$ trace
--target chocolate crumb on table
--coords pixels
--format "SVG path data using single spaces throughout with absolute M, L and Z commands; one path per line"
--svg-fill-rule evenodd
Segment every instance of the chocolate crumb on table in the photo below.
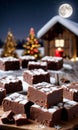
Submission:
M 28 124 L 29 121 L 28 120 L 26 116 L 26 114 L 17 114 L 13 116 L 15 123 L 17 126 Z
M 7 111 L 2 114 L 1 121 L 5 124 L 14 124 L 14 117 L 13 119 L 14 113 L 10 110 L 8 111 Z
M 69 80 L 65 78 L 61 78 L 60 80 L 63 84 L 66 83 L 70 83 L 70 80 Z

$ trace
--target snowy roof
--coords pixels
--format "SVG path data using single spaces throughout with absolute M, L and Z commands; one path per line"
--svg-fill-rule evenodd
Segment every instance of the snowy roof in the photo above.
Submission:
M 78 36 L 78 24 L 77 23 L 67 19 L 63 18 L 59 16 L 55 16 L 50 20 L 38 31 L 37 36 L 39 38 L 40 38 L 48 31 L 57 23 L 59 22 L 59 23 L 68 29 L 76 35 Z

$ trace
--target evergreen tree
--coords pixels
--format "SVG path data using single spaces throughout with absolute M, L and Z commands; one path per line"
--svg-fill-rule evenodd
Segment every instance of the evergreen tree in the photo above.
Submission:
M 40 59 L 41 58 L 41 54 L 39 49 L 40 45 L 37 38 L 36 39 L 34 28 L 30 28 L 29 36 L 28 36 L 26 40 L 27 40 L 26 43 L 23 44 L 23 48 L 25 48 L 25 50 L 24 50 L 22 55 L 31 55 L 35 57 L 36 59 Z
M 14 57 L 18 57 L 17 53 L 15 52 L 17 44 L 16 43 L 13 35 L 9 30 L 7 37 L 3 46 L 3 48 L 2 52 L 1 57 L 7 57 L 11 56 Z

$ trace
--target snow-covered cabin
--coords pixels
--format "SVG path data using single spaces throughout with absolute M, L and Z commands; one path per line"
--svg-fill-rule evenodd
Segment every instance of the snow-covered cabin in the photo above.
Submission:
M 50 55 L 54 56 L 55 54 L 55 50 L 60 47 L 63 48 L 64 52 L 64 54 L 63 55 L 67 57 L 74 58 L 78 57 L 78 23 L 72 21 L 68 19 L 63 18 L 59 16 L 55 16 L 49 21 L 38 31 L 37 36 L 38 38 L 43 40 L 44 42 L 44 49 L 45 55 Z

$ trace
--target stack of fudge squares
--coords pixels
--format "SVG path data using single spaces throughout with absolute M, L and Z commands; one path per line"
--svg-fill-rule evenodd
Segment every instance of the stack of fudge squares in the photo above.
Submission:
M 11 75 L 2 76 L 0 79 L 0 105 L 1 105 L 4 98 L 5 96 L 6 98 L 6 94 L 10 94 L 14 92 L 21 91 L 23 90 L 23 85 L 21 79 L 18 78 L 18 76 L 14 75 L 11 74 Z M 0 70 L 7 72 L 10 71 L 17 71 L 17 75 L 18 73 L 18 69 L 19 71 L 21 67 L 24 68 L 25 67 L 26 68 L 29 61 L 35 61 L 35 60 L 34 56 L 20 56 L 19 58 L 15 58 L 10 56 L 8 57 L 0 57 Z
M 44 125 L 51 127 L 58 124 L 62 121 L 69 121 L 74 118 L 77 117 L 78 117 L 78 98 L 77 89 L 74 87 L 78 85 L 77 83 L 71 83 L 70 85 L 66 86 L 65 85 L 61 86 L 55 85 L 50 83 L 50 75 L 49 71 L 46 71 L 49 69 L 54 70 L 58 70 L 62 68 L 63 66 L 63 59 L 59 57 L 59 58 L 47 56 L 44 57 L 40 60 L 42 61 L 35 61 L 35 59 L 31 58 L 34 60 L 25 60 L 26 64 L 25 66 L 22 65 L 22 61 L 23 61 L 25 57 L 21 58 L 20 63 L 23 69 L 24 68 L 29 68 L 23 71 L 23 79 L 27 84 L 28 82 L 28 88 L 27 95 L 20 94 L 16 92 L 18 90 L 14 90 L 14 94 L 10 94 L 10 89 L 8 90 L 7 84 L 6 87 L 6 93 L 11 95 L 8 96 L 3 98 L 2 106 L 5 113 L 7 113 L 7 117 L 5 116 L 2 117 L 2 121 L 5 122 L 7 122 L 4 120 L 8 119 L 8 115 L 12 114 L 12 119 L 14 116 L 14 120 L 18 126 L 19 125 L 25 120 L 21 120 L 24 116 L 25 118 L 26 123 L 27 123 L 27 119 L 31 119 Z M 4 88 L 5 89 L 4 85 L 2 83 L 2 88 Z M 21 91 L 22 87 L 22 85 L 20 88 Z M 68 97 L 65 95 L 69 95 Z M 20 84 L 19 87 L 21 84 L 20 82 Z M 18 115 L 21 114 L 20 116 Z M 13 89 L 12 90 L 13 92 Z
M 32 70 L 28 70 L 24 71 L 23 76 L 24 81 L 25 81 L 29 84 L 27 94 L 27 99 L 33 103 L 30 108 L 30 117 L 31 119 L 44 125 L 52 127 L 53 126 L 57 124 L 62 121 L 68 121 L 76 117 L 78 117 L 78 103 L 75 101 L 68 99 L 65 97 L 64 96 L 64 87 L 59 86 L 51 84 L 50 81 L 50 76 L 49 72 L 42 69 L 34 69 Z
M 28 88 L 28 95 L 27 93 L 28 100 L 33 102 L 34 103 L 30 108 L 30 117 L 31 119 L 44 125 L 52 127 L 52 126 L 57 125 L 62 121 L 69 121 L 74 118 L 77 117 L 78 117 L 78 103 L 75 101 L 64 98 L 63 97 L 63 88 L 58 86 L 56 86 L 46 82 L 41 82 L 43 83 L 33 84 L 35 85 L 30 85 Z
M 23 117 L 26 113 L 26 116 L 27 118 L 24 119 L 31 119 L 44 125 L 52 127 L 53 126 L 57 124 L 59 124 L 60 121 L 68 121 L 78 116 L 78 103 L 72 100 L 70 100 L 63 98 L 63 88 L 58 86 L 53 85 L 47 82 L 42 82 L 40 83 L 29 85 L 28 89 L 27 96 L 22 94 L 16 93 L 11 94 L 3 99 L 3 105 L 2 103 L 4 114 L 5 112 L 5 116 L 1 116 L 3 117 L 1 118 L 3 122 L 7 122 L 4 120 L 8 118 L 7 116 L 6 118 L 6 112 L 9 113 L 14 113 L 14 114 L 16 118 L 14 118 L 15 121 L 17 125 L 21 125 L 23 121 L 21 117 Z M 21 123 L 18 123 L 17 123 L 19 119 L 19 121 L 20 122 L 21 119 Z M 20 117 L 19 115 L 20 113 L 21 115 Z M 17 118 L 18 117 L 20 118 Z

